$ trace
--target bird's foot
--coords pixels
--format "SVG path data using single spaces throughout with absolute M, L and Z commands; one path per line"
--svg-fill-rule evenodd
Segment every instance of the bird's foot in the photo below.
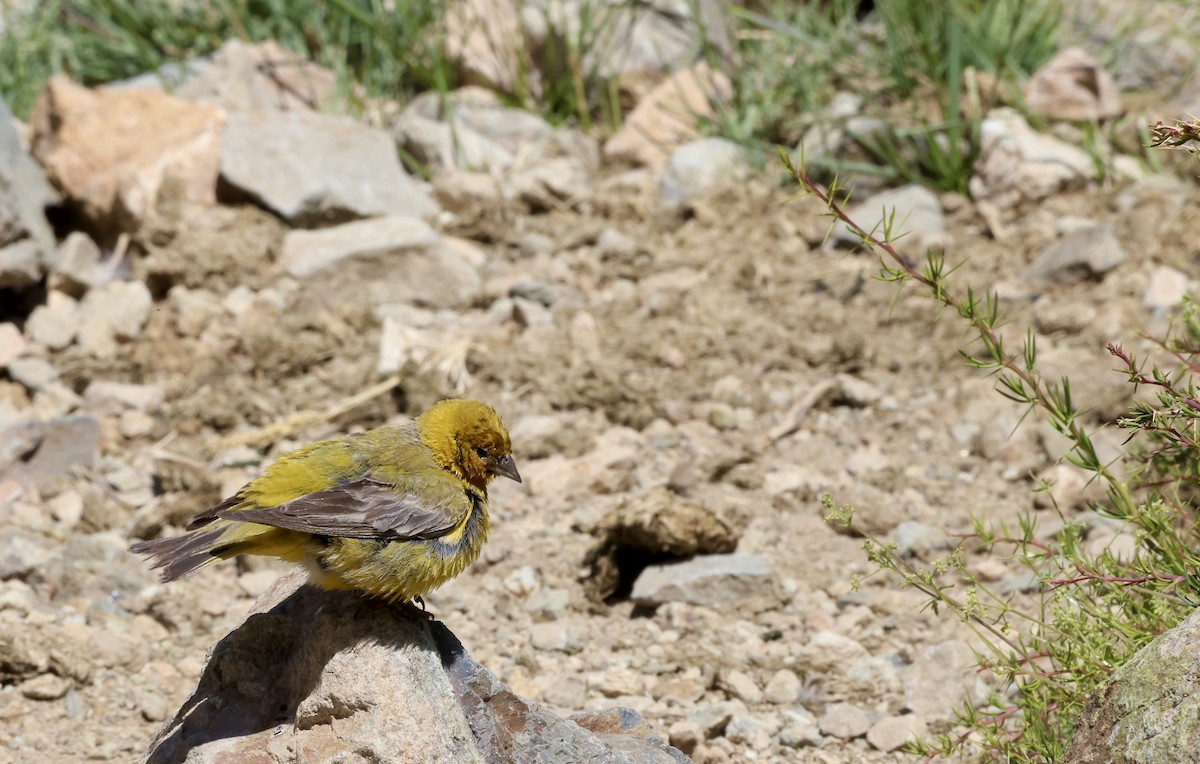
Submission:
M 417 596 L 405 604 L 421 617 L 429 621 L 437 620 L 435 615 L 427 610 L 424 600 L 421 596 Z

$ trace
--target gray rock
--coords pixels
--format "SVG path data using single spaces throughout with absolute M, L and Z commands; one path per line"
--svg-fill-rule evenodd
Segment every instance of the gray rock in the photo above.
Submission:
M 780 669 L 773 674 L 765 687 L 763 695 L 768 702 L 778 705 L 789 705 L 795 703 L 800 695 L 802 688 L 802 683 L 798 675 L 790 669 Z
M 1093 694 L 1080 714 L 1078 725 L 1063 760 L 1079 764 L 1148 764 L 1167 761 L 1195 764 L 1200 760 L 1200 649 L 1200 611 L 1194 611 L 1182 623 L 1157 637 L 1114 672 L 1108 683 Z
M 137 338 L 144 327 L 153 306 L 153 299 L 146 285 L 140 281 L 111 282 L 103 286 L 89 291 L 79 305 L 79 345 L 89 354 L 102 357 L 112 356 L 116 353 L 118 341 L 129 341 Z
M 903 558 L 914 555 L 923 558 L 927 557 L 932 552 L 949 548 L 953 545 L 954 541 L 944 530 L 925 523 L 910 520 L 901 522 L 894 527 L 891 533 L 896 545 L 896 553 Z
M 766 560 L 757 555 L 735 553 L 701 556 L 682 562 L 647 567 L 635 581 L 631 597 L 635 603 L 645 605 L 658 605 L 668 602 L 684 602 L 718 608 L 741 608 L 754 611 L 769 609 L 781 604 L 781 596 L 775 585 L 775 573 Z
M 33 571 L 45 565 L 50 559 L 51 553 L 43 547 L 37 538 L 21 534 L 8 534 L 0 543 L 0 580 L 7 580 L 13 578 L 23 578 Z
M 10 322 L 0 323 L 0 368 L 6 367 L 25 353 L 28 345 L 17 326 Z
M 0 248 L 0 288 L 14 288 L 18 289 L 30 286 L 40 281 L 44 268 L 42 249 L 33 239 L 22 239 Z
M 822 737 L 817 719 L 808 711 L 800 706 L 783 711 L 784 726 L 779 735 L 779 741 L 781 745 L 791 748 L 796 748 L 820 745 Z
M 391 136 L 348 119 L 307 112 L 252 112 L 230 114 L 221 146 L 220 171 L 224 198 L 251 200 L 297 227 L 317 227 L 363 218 L 385 216 L 432 217 L 438 210 L 435 201 L 402 169 Z
M 744 182 L 750 176 L 750 165 L 741 147 L 730 141 L 719 138 L 702 138 L 690 142 L 678 148 L 671 154 L 660 184 L 660 193 L 664 202 L 670 207 L 680 207 L 708 193 Z
M 66 238 L 59 247 L 56 261 L 49 277 L 49 285 L 51 289 L 66 293 L 77 299 L 97 283 L 101 254 L 99 246 L 85 233 L 73 230 Z
M 117 414 L 127 409 L 133 409 L 141 411 L 151 410 L 161 405 L 165 399 L 165 391 L 157 385 L 136 384 L 97 379 L 90 382 L 83 394 L 85 405 L 94 413 Z
M 187 761 L 193 763 L 288 758 L 300 749 L 323 760 L 490 762 L 628 762 L 632 764 L 673 764 L 687 759 L 657 738 L 639 715 L 627 709 L 613 709 L 562 720 L 537 704 L 521 699 L 472 658 L 444 625 L 417 617 L 408 609 L 369 601 L 348 592 L 325 592 L 304 584 L 304 574 L 297 572 L 284 578 L 256 604 L 246 621 L 215 645 L 193 696 L 161 728 L 147 751 L 148 763 Z
M 32 392 L 37 392 L 58 380 L 58 371 L 48 360 L 35 356 L 27 356 L 10 362 L 7 366 L 8 375 L 15 381 L 23 385 Z
M 346 224 L 316 231 L 292 231 L 284 239 L 280 261 L 291 276 L 304 279 L 342 266 L 344 260 L 358 258 L 391 257 L 408 250 L 425 251 L 431 249 L 439 240 L 437 233 L 420 219 L 409 216 L 392 216 Z
M 953 712 L 963 701 L 981 698 L 985 693 L 979 685 L 977 660 L 970 646 L 961 640 L 949 640 L 922 649 L 915 657 L 913 663 L 902 671 L 905 708 L 929 722 L 946 721 L 953 719 Z
M 0 433 L 0 442 L 23 442 L 27 445 L 15 460 L 9 460 L 8 468 L 4 469 L 6 458 L 0 454 L 0 477 L 11 477 L 43 489 L 76 466 L 92 467 L 98 454 L 100 427 L 97 418 L 91 415 L 73 415 L 61 417 L 44 423 L 17 422 Z M 19 433 L 29 433 L 26 438 Z
M 859 203 L 852 204 L 846 214 L 869 231 L 874 230 L 879 238 L 883 238 L 883 222 L 887 219 L 893 221 L 894 227 L 891 232 L 892 240 L 903 235 L 900 246 L 906 250 L 915 253 L 923 253 L 927 248 L 943 246 L 947 240 L 947 228 L 941 205 L 936 195 L 925 187 L 913 184 L 879 193 Z M 860 240 L 841 225 L 835 227 L 827 242 L 827 246 L 854 247 Z
M 1066 189 L 1083 187 L 1096 173 L 1091 157 L 1080 148 L 1036 131 L 1016 112 L 1010 109 L 996 109 L 980 125 L 980 154 L 974 166 L 975 174 L 969 185 L 972 198 L 1000 214 L 1007 213 Z M 995 226 L 995 221 L 989 218 L 989 225 Z
M 735 744 L 743 745 L 755 751 L 764 751 L 770 747 L 772 736 L 779 731 L 781 724 L 778 716 L 774 714 L 740 714 L 732 717 L 725 730 L 724 737 Z
M 479 293 L 481 281 L 477 270 L 453 247 L 445 245 L 434 231 L 420 219 L 404 216 L 391 216 L 345 224 L 316 231 L 291 231 L 284 239 L 280 261 L 292 276 L 319 286 L 326 294 L 335 294 L 343 288 L 347 299 L 374 305 L 410 302 L 436 308 L 461 307 L 470 303 Z
M 1143 300 L 1145 306 L 1156 313 L 1164 313 L 1180 304 L 1189 289 L 1190 281 L 1187 275 L 1176 269 L 1168 266 L 1158 266 L 1150 273 L 1149 280 Z
M 15 120 L 5 101 L 0 96 L 0 248 L 25 238 L 33 242 L 40 257 L 44 257 L 54 250 L 54 236 L 44 213 L 45 208 L 56 203 L 58 198 L 39 166 L 25 149 L 15 126 Z M 0 275 L 5 271 L 0 266 Z
M 748 704 L 754 705 L 763 702 L 763 692 L 749 675 L 740 670 L 733 669 L 720 672 L 716 685 L 733 697 L 741 700 Z
M 252 45 L 237 39 L 229 39 L 211 57 L 183 62 L 180 72 L 165 71 L 168 86 L 171 79 L 180 80 L 173 90 L 175 96 L 219 107 L 229 112 L 319 110 L 324 111 L 344 105 L 338 94 L 337 74 L 281 46 L 272 39 Z
M 574 158 L 560 157 L 540 162 L 514 174 L 510 182 L 511 194 L 534 211 L 549 210 L 570 205 L 589 196 L 592 190 L 592 173 L 584 164 Z
M 619 3 L 597 6 L 588 0 L 569 0 L 554 6 L 555 13 L 549 13 L 536 2 L 523 5 L 522 22 L 528 45 L 535 50 L 564 45 L 566 40 L 578 40 L 582 34 L 590 41 L 583 51 L 582 70 L 609 79 L 624 73 L 662 74 L 670 72 L 693 62 L 704 46 L 713 46 L 725 59 L 732 55 L 732 40 L 722 5 L 714 0 L 683 2 L 676 0 L 653 0 L 631 4 Z
M 673 576 L 685 578 L 696 576 L 697 591 L 718 597 L 708 586 L 720 584 L 705 580 L 697 571 L 706 567 L 718 568 L 729 555 L 716 554 L 734 551 L 741 534 L 705 506 L 682 498 L 667 489 L 657 489 L 632 498 L 615 508 L 604 517 L 595 533 L 599 540 L 589 552 L 585 564 L 590 566 L 591 574 L 588 578 L 588 593 L 594 599 L 603 600 L 619 589 L 621 577 L 638 571 L 622 571 L 622 559 L 652 555 L 658 557 L 687 558 L 696 555 L 712 555 L 691 561 L 690 566 L 672 572 Z M 748 562 L 738 555 L 731 565 L 766 566 L 759 557 Z M 662 576 L 652 574 L 643 587 L 653 581 L 663 581 Z M 662 592 L 682 593 L 668 586 Z M 749 588 L 758 588 L 764 584 L 760 581 Z
M 61 349 L 71 344 L 79 333 L 81 326 L 78 304 L 75 299 L 64 293 L 52 290 L 48 295 L 45 303 L 34 308 L 26 323 L 26 332 L 30 340 L 53 350 Z
M 1024 279 L 1031 282 L 1056 283 L 1074 283 L 1090 279 L 1097 279 L 1124 262 L 1128 258 L 1116 236 L 1113 225 L 1096 222 L 1083 226 L 1066 234 L 1041 252 L 1025 272 Z
M 920 716 L 913 714 L 884 717 L 871 726 L 866 735 L 868 743 L 877 750 L 884 752 L 890 752 L 898 749 L 909 743 L 922 738 L 927 734 L 927 728 L 924 721 Z
M 567 624 L 555 621 L 538 623 L 533 624 L 530 628 L 530 643 L 538 650 L 558 652 L 569 654 L 579 653 L 583 646 L 578 630 Z
M 820 731 L 824 734 L 844 740 L 848 740 L 865 735 L 871 727 L 872 723 L 871 715 L 866 711 L 850 703 L 835 703 L 828 706 L 821 718 L 819 723 Z
M 1093 122 L 1112 118 L 1121 114 L 1122 108 L 1118 87 L 1112 75 L 1102 67 L 1095 57 L 1080 48 L 1072 47 L 1061 51 L 1036 71 L 1024 86 L 1025 103 L 1031 112 L 1054 119 Z

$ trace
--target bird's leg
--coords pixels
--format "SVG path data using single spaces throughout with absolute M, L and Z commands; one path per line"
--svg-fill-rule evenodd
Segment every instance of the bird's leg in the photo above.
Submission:
M 427 621 L 431 621 L 436 620 L 435 615 L 427 610 L 425 603 L 422 597 L 418 595 L 405 604 Z

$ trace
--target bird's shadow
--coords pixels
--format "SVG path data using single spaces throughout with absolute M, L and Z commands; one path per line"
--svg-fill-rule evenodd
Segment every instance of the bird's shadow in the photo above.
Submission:
M 444 664 L 457 641 L 443 625 L 429 620 L 412 606 L 389 605 L 351 592 L 326 591 L 304 583 L 303 575 L 294 574 L 281 579 L 252 614 L 212 648 L 195 691 L 155 736 L 145 759 L 148 764 L 174 764 L 184 761 L 192 750 L 218 740 L 240 738 L 273 729 L 278 733 L 294 729 L 306 729 L 340 715 L 335 697 L 323 706 L 310 700 L 333 656 L 366 644 L 432 652 Z

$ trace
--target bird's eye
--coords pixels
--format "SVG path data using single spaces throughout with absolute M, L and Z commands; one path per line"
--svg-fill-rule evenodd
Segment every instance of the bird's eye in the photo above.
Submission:
M 478 447 L 475 450 L 476 454 L 482 459 L 486 459 L 488 456 L 488 451 L 486 448 Z

